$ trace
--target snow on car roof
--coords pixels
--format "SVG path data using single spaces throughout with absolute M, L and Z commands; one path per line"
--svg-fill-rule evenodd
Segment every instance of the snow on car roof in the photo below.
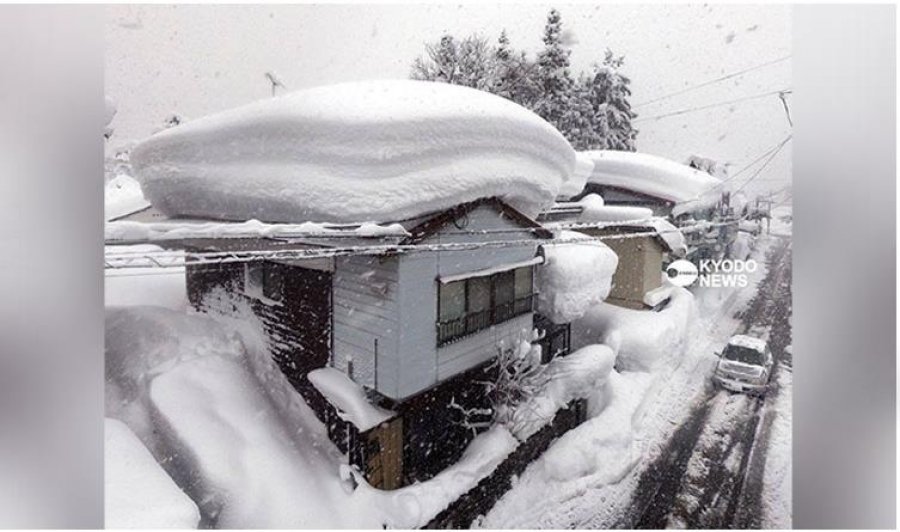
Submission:
M 751 349 L 762 352 L 766 347 L 766 342 L 761 339 L 745 335 L 734 335 L 729 341 L 729 345 L 733 345 L 741 347 L 745 347 Z
M 552 204 L 561 187 L 575 177 L 576 153 L 559 131 L 539 116 L 512 101 L 479 90 L 442 83 L 405 80 L 380 80 L 347 83 L 306 89 L 205 117 L 162 131 L 134 147 L 130 159 L 146 198 L 165 215 L 240 221 L 256 219 L 268 222 L 347 222 L 407 219 L 482 198 L 497 197 L 530 217 Z M 578 167 L 586 174 L 588 160 Z

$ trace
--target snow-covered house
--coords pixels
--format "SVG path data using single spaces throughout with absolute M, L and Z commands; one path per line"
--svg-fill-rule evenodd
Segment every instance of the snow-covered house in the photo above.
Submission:
M 729 207 L 729 194 L 724 180 L 708 172 L 698 159 L 693 158 L 686 164 L 644 153 L 601 150 L 578 153 L 580 157 L 589 157 L 595 165 L 581 193 L 572 197 L 573 201 L 578 201 L 591 194 L 601 195 L 608 206 L 635 207 L 650 209 L 653 215 L 667 218 L 671 223 L 681 228 L 693 226 L 692 230 L 684 232 L 688 247 L 688 256 L 695 258 L 713 257 L 721 255 L 733 241 L 736 235 L 736 227 L 728 224 L 736 219 Z
M 649 309 L 658 308 L 666 303 L 670 286 L 663 282 L 663 270 L 671 260 L 686 256 L 687 248 L 684 237 L 678 229 L 662 217 L 655 216 L 649 208 L 617 205 L 606 205 L 603 198 L 591 193 L 578 202 L 568 202 L 558 203 L 540 215 L 539 219 L 549 227 L 572 224 L 575 231 L 601 239 L 618 256 L 618 264 L 612 278 L 612 284 L 606 302 L 631 309 Z
M 554 235 L 532 219 L 574 175 L 576 152 L 554 128 L 534 114 L 507 100 L 471 89 L 439 83 L 381 81 L 313 89 L 268 100 L 168 129 L 135 147 L 131 159 L 147 200 L 169 220 L 135 225 L 126 217 L 107 230 L 126 242 L 133 233 L 164 235 L 165 246 L 186 250 L 186 285 L 193 306 L 227 311 L 233 305 L 248 303 L 265 328 L 272 354 L 298 392 L 329 427 L 330 436 L 374 486 L 389 489 L 429 477 L 458 459 L 475 434 L 462 412 L 491 414 L 485 386 L 500 354 L 532 339 L 541 344 L 544 361 L 568 353 L 571 310 L 606 296 L 604 292 L 581 298 L 564 292 L 578 290 L 539 270 L 545 262 L 554 262 L 553 271 L 566 271 L 554 248 L 541 246 Z M 603 281 L 608 282 L 616 257 L 603 245 L 587 255 L 613 264 Z M 537 286 L 560 286 L 559 297 L 535 292 Z

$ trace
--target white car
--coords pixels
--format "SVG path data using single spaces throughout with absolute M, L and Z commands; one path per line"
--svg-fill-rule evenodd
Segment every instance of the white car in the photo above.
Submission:
M 714 381 L 724 388 L 736 392 L 745 392 L 762 394 L 767 390 L 771 375 L 774 361 L 772 354 L 765 341 L 754 337 L 743 335 L 735 335 L 729 341 L 721 355 L 714 374 Z

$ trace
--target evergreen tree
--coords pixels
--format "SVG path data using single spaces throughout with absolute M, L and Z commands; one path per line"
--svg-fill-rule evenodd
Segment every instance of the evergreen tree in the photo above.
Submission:
M 592 86 L 589 92 L 589 99 L 596 110 L 605 116 L 605 127 L 609 130 L 606 134 L 603 149 L 630 151 L 635 151 L 635 139 L 637 132 L 633 127 L 630 121 L 638 115 L 631 110 L 631 106 L 628 100 L 631 94 L 629 86 L 630 82 L 629 78 L 620 73 L 619 69 L 624 63 L 624 57 L 615 55 L 608 49 L 602 64 L 595 66 Z
M 540 93 L 533 110 L 539 115 L 559 129 L 566 136 L 563 118 L 570 104 L 570 95 L 574 83 L 569 72 L 569 59 L 570 51 L 562 45 L 562 28 L 561 17 L 557 9 L 551 9 L 545 26 L 543 41 L 545 46 L 538 55 L 535 75 L 537 88 Z

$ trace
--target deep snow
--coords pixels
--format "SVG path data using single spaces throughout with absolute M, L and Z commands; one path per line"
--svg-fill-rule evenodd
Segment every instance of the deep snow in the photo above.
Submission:
M 104 523 L 107 528 L 117 529 L 124 528 L 197 528 L 200 516 L 196 505 L 172 480 L 137 437 L 123 422 L 113 419 L 106 419 L 104 423 L 105 431 L 104 453 L 105 461 L 104 466 L 105 482 Z
M 540 248 L 545 260 L 537 269 L 536 286 L 538 291 L 537 310 L 556 323 L 567 323 L 582 316 L 590 308 L 606 299 L 611 288 L 612 277 L 618 264 L 618 257 L 608 246 L 583 234 L 571 231 L 562 231 L 556 236 L 560 238 L 586 241 L 542 245 Z
M 716 203 L 723 189 L 721 180 L 709 174 L 671 160 L 645 153 L 605 150 L 584 152 L 592 158 L 595 167 L 587 182 L 598 184 L 619 187 L 665 199 L 677 203 L 672 212 L 675 215 L 709 207 Z
M 474 199 L 496 196 L 532 217 L 554 200 L 564 182 L 571 178 L 576 165 L 575 151 L 555 128 L 532 112 L 504 98 L 473 89 L 449 84 L 404 80 L 383 80 L 345 83 L 302 90 L 199 119 L 162 131 L 134 147 L 130 160 L 147 199 L 166 215 L 235 220 L 257 219 L 269 222 L 356 222 L 364 220 L 395 221 L 445 209 Z

